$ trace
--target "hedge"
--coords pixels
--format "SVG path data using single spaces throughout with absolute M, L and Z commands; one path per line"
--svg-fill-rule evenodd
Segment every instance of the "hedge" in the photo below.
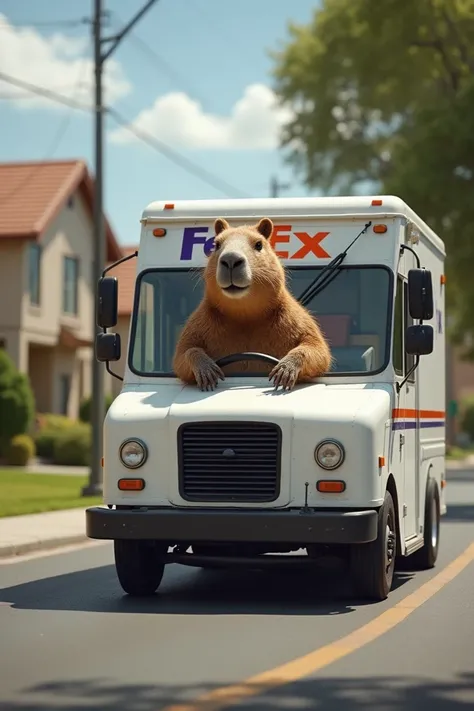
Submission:
M 37 415 L 38 429 L 34 437 L 38 456 L 47 459 L 52 459 L 54 452 L 54 443 L 57 437 L 58 433 L 69 429 L 77 424 L 75 421 L 63 415 L 49 413 Z
M 461 406 L 461 421 L 460 423 L 462 431 L 468 434 L 472 441 L 474 438 L 474 397 L 469 397 L 463 402 Z
M 19 434 L 12 438 L 12 439 L 6 448 L 6 461 L 8 465 L 17 466 L 26 466 L 30 460 L 35 456 L 36 450 L 34 441 L 28 434 Z
M 91 409 L 92 397 L 90 396 L 83 400 L 80 406 L 79 417 L 80 421 L 90 423 L 91 421 Z M 104 417 L 107 412 L 110 406 L 115 399 L 113 395 L 107 394 L 104 399 Z
M 16 435 L 29 433 L 33 421 L 35 408 L 33 392 L 27 375 L 19 372 L 13 361 L 4 349 L 0 349 L 0 454 L 4 454 L 9 443 Z
M 74 425 L 55 432 L 53 444 L 53 463 L 58 465 L 79 466 L 89 466 L 91 459 L 91 427 L 86 423 L 75 423 Z

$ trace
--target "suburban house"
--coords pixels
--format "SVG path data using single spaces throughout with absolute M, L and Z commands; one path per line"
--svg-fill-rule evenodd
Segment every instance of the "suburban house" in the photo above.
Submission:
M 130 259 L 114 268 L 108 272 L 108 276 L 115 276 L 118 281 L 118 322 L 115 331 L 120 335 L 122 348 L 120 360 L 110 365 L 112 370 L 123 378 L 127 356 L 127 346 L 134 296 L 137 265 L 137 259 Z M 121 383 L 117 378 L 112 378 L 112 393 L 115 397 L 120 391 L 121 387 Z M 127 256 L 138 250 L 138 245 L 134 246 L 126 246 L 122 247 L 123 256 Z
M 79 160 L 60 161 L 0 163 L 0 346 L 6 349 L 22 372 L 28 373 L 35 397 L 37 412 L 59 412 L 76 418 L 80 401 L 91 392 L 91 361 L 94 351 L 93 214 L 94 183 L 84 161 Z M 106 262 L 122 258 L 123 253 L 108 221 L 104 217 L 107 248 Z M 111 389 L 110 378 L 106 373 L 106 391 Z

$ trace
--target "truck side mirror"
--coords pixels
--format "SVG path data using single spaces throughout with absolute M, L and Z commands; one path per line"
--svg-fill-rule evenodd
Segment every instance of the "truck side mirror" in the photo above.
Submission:
M 97 360 L 101 362 L 120 361 L 121 353 L 121 341 L 120 334 L 114 333 L 100 333 L 96 335 L 96 342 L 95 347 Z
M 409 326 L 406 330 L 405 341 L 405 349 L 407 354 L 417 356 L 426 355 L 432 353 L 434 348 L 434 330 L 432 326 L 427 324 Z
M 408 271 L 408 299 L 409 311 L 411 318 L 418 320 L 429 320 L 433 317 L 434 309 L 433 297 L 432 278 L 431 271 L 420 268 L 415 268 Z
M 117 324 L 118 316 L 118 281 L 116 277 L 102 277 L 99 281 L 97 286 L 98 292 L 98 299 L 96 321 L 98 326 L 105 329 L 113 327 Z

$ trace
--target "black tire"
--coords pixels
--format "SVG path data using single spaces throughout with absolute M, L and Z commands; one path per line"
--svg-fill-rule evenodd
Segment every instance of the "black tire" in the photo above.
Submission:
M 165 565 L 162 556 L 167 552 L 167 546 L 157 544 L 153 541 L 131 540 L 114 540 L 114 551 L 116 572 L 121 586 L 126 593 L 132 596 L 148 596 L 154 594 L 162 581 Z
M 351 574 L 356 594 L 361 597 L 376 601 L 381 601 L 387 598 L 392 586 L 397 545 L 397 531 L 396 514 L 393 500 L 390 492 L 386 490 L 384 501 L 378 512 L 378 534 L 375 541 L 365 544 L 360 544 L 353 547 L 351 551 L 350 562 Z
M 424 546 L 406 558 L 405 569 L 418 570 L 430 569 L 434 567 L 438 556 L 439 546 L 440 522 L 440 499 L 438 487 L 436 482 L 433 478 L 429 478 L 427 484 L 425 504 L 424 525 Z

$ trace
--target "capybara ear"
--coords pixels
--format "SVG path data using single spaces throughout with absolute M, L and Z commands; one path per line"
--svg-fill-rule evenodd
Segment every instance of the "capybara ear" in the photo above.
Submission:
M 227 222 L 224 218 L 217 218 L 214 223 L 215 233 L 216 236 L 220 234 L 223 231 L 229 228 L 229 224 Z
M 273 231 L 273 222 L 268 218 L 262 218 L 257 225 L 257 231 L 268 240 L 271 236 Z

